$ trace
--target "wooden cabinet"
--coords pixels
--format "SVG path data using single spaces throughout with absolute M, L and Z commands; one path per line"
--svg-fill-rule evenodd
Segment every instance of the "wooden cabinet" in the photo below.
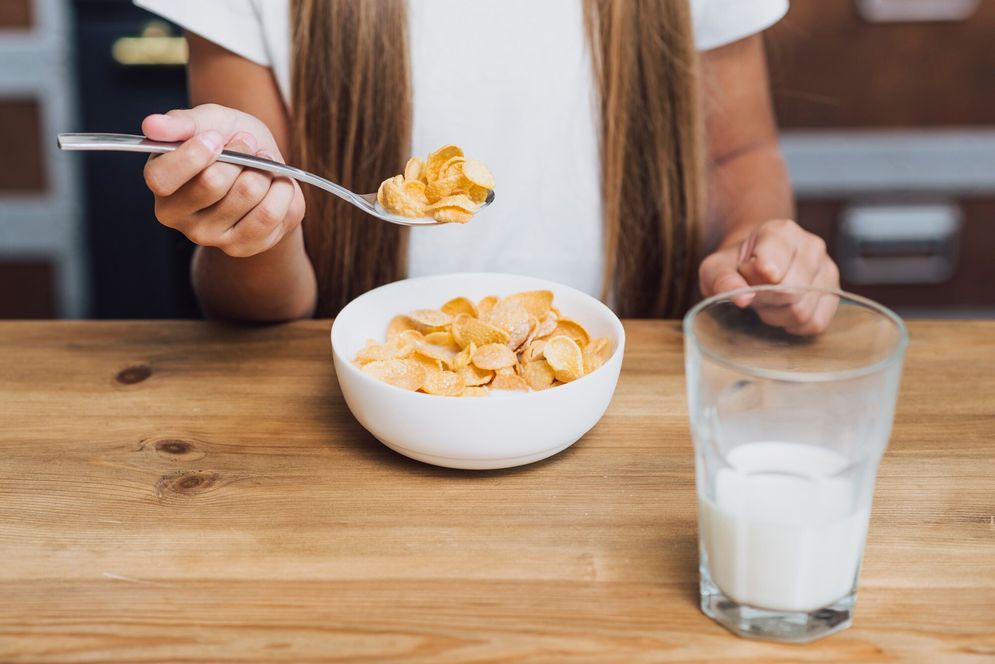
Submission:
M 964 126 L 987 127 L 995 123 L 995 1 L 981 0 L 967 18 L 954 21 L 912 21 L 873 23 L 862 17 L 855 0 L 794 0 L 787 16 L 767 32 L 768 57 L 772 74 L 772 89 L 781 126 L 787 128 L 844 128 L 848 127 L 907 128 Z M 931 0 L 937 6 L 950 0 Z
M 0 99 L 0 141 L 4 147 L 4 162 L 9 165 L 0 170 L 0 193 L 43 193 L 48 187 L 42 144 L 42 108 L 38 100 L 32 97 Z
M 788 16 L 766 33 L 773 95 L 782 132 L 782 141 L 799 202 L 799 223 L 824 237 L 841 268 L 844 287 L 910 313 L 995 315 L 995 47 L 995 2 L 967 0 L 793 0 Z M 868 20 L 868 7 L 941 14 L 948 10 L 965 10 L 966 16 L 954 20 Z M 864 242 L 848 237 L 848 221 L 858 214 L 865 234 L 880 236 Z M 874 219 L 879 219 L 888 231 L 865 233 Z M 949 218 L 921 225 L 922 218 L 934 213 Z M 935 229 L 935 238 L 923 233 L 924 227 Z M 949 260 L 949 269 L 933 269 Z M 888 214 L 876 214 L 875 208 L 890 210 Z
M 31 27 L 34 23 L 34 11 L 31 0 L 4 0 L 0 5 L 0 29 L 9 30 L 25 30 Z
M 995 197 L 986 199 L 969 199 L 939 203 L 959 211 L 959 228 L 949 277 L 938 283 L 929 283 L 925 267 L 917 274 L 914 269 L 897 283 L 888 283 L 888 277 L 881 278 L 878 283 L 859 283 L 848 277 L 847 265 L 852 258 L 842 245 L 848 240 L 843 224 L 847 218 L 847 211 L 856 207 L 873 207 L 877 203 L 856 203 L 837 200 L 803 202 L 799 204 L 799 218 L 803 226 L 826 239 L 830 253 L 840 262 L 844 288 L 911 313 L 930 313 L 946 309 L 952 314 L 976 314 L 995 309 Z M 939 249 L 923 245 L 900 247 L 896 241 L 894 251 L 911 264 L 914 258 Z M 939 205 L 934 201 L 906 201 L 905 205 L 909 210 Z M 871 259 L 886 260 L 885 252 L 878 252 Z

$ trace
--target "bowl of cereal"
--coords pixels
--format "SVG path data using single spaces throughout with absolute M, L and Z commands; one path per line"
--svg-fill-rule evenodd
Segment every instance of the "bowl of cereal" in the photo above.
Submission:
M 406 456 L 434 465 L 467 469 L 492 469 L 523 465 L 552 456 L 573 444 L 597 424 L 611 401 L 621 368 L 625 338 L 621 322 L 605 304 L 581 291 L 543 279 L 498 273 L 467 273 L 405 279 L 370 291 L 350 302 L 332 323 L 331 338 L 336 375 L 347 405 L 360 424 L 385 445 Z

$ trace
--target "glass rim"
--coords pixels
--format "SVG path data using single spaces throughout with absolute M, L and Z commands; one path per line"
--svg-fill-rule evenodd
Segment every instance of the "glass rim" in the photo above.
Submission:
M 706 298 L 690 309 L 684 317 L 682 326 L 685 337 L 701 353 L 717 363 L 744 374 L 765 379 L 799 383 L 842 381 L 878 373 L 901 361 L 909 341 L 908 329 L 903 320 L 889 308 L 868 298 L 839 289 L 831 289 L 806 286 L 788 286 L 775 284 L 747 287 L 721 293 Z M 864 366 L 838 371 L 808 372 L 795 372 L 754 367 L 723 358 L 702 345 L 692 329 L 692 321 L 703 311 L 720 302 L 730 300 L 740 295 L 772 291 L 794 291 L 815 292 L 838 297 L 855 303 L 873 311 L 891 322 L 898 330 L 899 338 L 895 346 L 886 357 Z

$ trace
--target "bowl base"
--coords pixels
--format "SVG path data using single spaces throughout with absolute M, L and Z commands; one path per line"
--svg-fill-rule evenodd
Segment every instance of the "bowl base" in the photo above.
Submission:
M 377 438 L 381 443 L 398 453 L 421 462 L 443 467 L 470 470 L 481 470 L 502 469 L 525 465 L 550 457 L 571 446 L 576 441 L 535 453 L 526 455 L 513 457 L 479 459 L 481 458 L 457 458 L 432 455 L 419 452 L 402 447 Z

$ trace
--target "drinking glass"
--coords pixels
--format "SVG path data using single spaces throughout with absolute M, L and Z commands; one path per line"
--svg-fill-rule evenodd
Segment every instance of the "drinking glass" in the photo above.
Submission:
M 907 335 L 906 327 L 895 313 L 865 298 L 839 291 L 764 285 L 719 295 L 697 304 L 684 319 L 686 370 L 691 428 L 695 451 L 699 523 L 700 597 L 702 612 L 740 636 L 805 643 L 851 625 L 877 469 L 890 435 Z M 822 329 L 793 334 L 778 325 L 788 325 L 792 306 L 802 310 L 812 304 L 834 314 Z

